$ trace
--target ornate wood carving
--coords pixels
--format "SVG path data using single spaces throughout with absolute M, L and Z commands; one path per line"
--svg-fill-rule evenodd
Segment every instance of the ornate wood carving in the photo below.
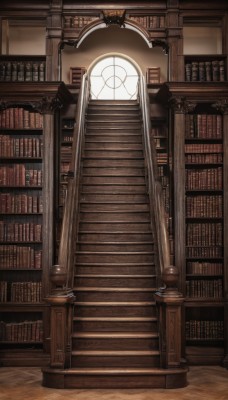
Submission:
M 115 24 L 115 25 L 124 26 L 125 16 L 125 10 L 121 10 L 116 9 L 112 10 L 103 10 L 103 19 L 106 24 L 106 25 L 110 25 Z
M 170 98 L 169 103 L 171 107 L 175 112 L 175 113 L 179 113 L 184 114 L 193 111 L 196 106 L 196 103 L 188 101 L 185 97 L 171 97 L 171 100 Z

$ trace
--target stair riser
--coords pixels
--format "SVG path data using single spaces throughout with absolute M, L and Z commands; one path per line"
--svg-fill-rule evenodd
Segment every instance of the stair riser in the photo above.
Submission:
M 124 196 L 126 194 L 136 195 L 140 194 L 145 195 L 146 191 L 146 185 L 130 186 L 126 184 L 127 185 L 91 185 L 93 184 L 85 185 L 83 183 L 82 190 L 83 196 L 87 193 L 95 196 L 96 194 L 103 195 L 109 194 L 114 195 L 120 195 Z
M 151 226 L 149 222 L 145 222 L 137 223 L 134 222 L 130 223 L 115 223 L 109 222 L 111 223 L 105 222 L 98 223 L 92 222 L 85 222 L 85 221 L 80 223 L 79 230 L 82 231 L 90 231 L 111 232 L 119 232 L 117 231 L 128 232 L 134 231 L 141 232 L 150 232 Z
M 86 142 L 92 141 L 97 142 L 112 142 L 114 141 L 122 143 L 136 143 L 142 145 L 142 136 L 139 134 L 132 135 L 130 134 L 126 135 L 112 134 L 105 133 L 98 135 L 100 134 L 97 134 L 89 133 L 85 135 L 85 138 Z
M 138 143 L 122 143 L 124 142 L 118 143 L 116 140 L 113 144 L 113 142 L 98 142 L 94 141 L 96 142 L 86 142 L 86 150 L 94 150 L 92 149 L 99 150 L 104 150 L 106 149 L 110 151 L 111 150 L 121 149 L 121 151 L 127 149 L 125 150 L 133 151 L 137 150 L 138 151 L 142 151 L 142 144 Z
M 144 351 L 151 350 L 158 350 L 159 345 L 158 338 L 111 338 L 72 338 L 72 351 L 83 350 L 101 350 L 106 351 L 104 350 L 110 351 L 110 349 L 115 350 L 140 350 Z
M 144 168 L 144 163 L 143 159 L 122 159 L 118 160 L 112 159 L 114 160 L 106 159 L 102 159 L 98 161 L 93 159 L 85 159 L 83 162 L 83 167 L 90 168 L 100 166 L 98 167 L 108 168 L 113 167 L 111 168 L 120 167 L 125 167 L 130 168 L 128 167 L 139 168 Z
M 89 263 L 93 262 L 96 263 L 101 263 L 105 262 L 109 263 L 113 263 L 140 262 L 154 262 L 154 255 L 152 254 L 99 254 L 91 253 L 93 254 L 88 254 L 84 253 L 86 254 L 77 254 L 76 259 L 76 263 L 82 263 L 80 262 Z
M 84 185 L 91 184 L 95 184 L 99 185 L 106 184 L 121 184 L 132 185 L 134 189 L 133 185 L 138 183 L 139 184 L 145 184 L 145 178 L 143 175 L 142 177 L 138 176 L 84 176 L 83 179 L 83 183 Z
M 146 301 L 153 301 L 154 299 L 154 293 L 152 292 L 121 292 L 121 295 L 120 293 L 116 291 L 111 292 L 93 291 L 77 291 L 76 289 L 76 292 L 77 300 L 81 302 L 89 301 L 90 302 L 107 302 L 114 301 L 112 302 L 120 301 L 121 297 L 121 301 L 125 302 Z
M 140 252 L 138 251 L 146 252 L 153 251 L 155 247 L 151 244 L 135 244 L 137 243 L 127 244 L 122 243 L 118 244 L 107 244 L 103 243 L 97 244 L 92 244 L 83 243 L 79 244 L 78 243 L 77 250 L 82 251 L 90 251 L 107 252 L 111 252 L 115 251 L 120 252 L 125 252 L 123 251 L 130 252 L 135 251 Z
M 93 158 L 91 157 L 102 158 L 109 159 L 107 158 L 124 159 L 122 158 L 135 159 L 133 158 L 138 157 L 142 158 L 143 156 L 143 152 L 140 150 L 107 150 L 109 149 L 103 150 L 92 150 L 94 149 L 89 150 L 85 149 L 84 152 L 84 157 Z
M 109 167 L 100 167 L 100 164 L 99 167 L 94 167 L 90 168 L 84 167 L 83 170 L 83 175 L 86 176 L 86 175 L 93 176 L 119 176 L 126 177 L 124 176 L 143 177 L 145 178 L 145 172 L 144 168 L 122 167 Z
M 156 321 L 151 321 L 135 322 L 133 321 L 129 322 L 125 322 L 95 321 L 74 321 L 73 327 L 73 331 L 76 332 L 84 331 L 85 332 L 141 332 L 156 332 L 158 328 Z
M 109 122 L 108 123 L 116 121 L 118 125 L 118 123 L 124 123 L 136 121 L 138 122 L 140 120 L 140 116 L 139 114 L 135 112 L 127 113 L 121 113 L 113 111 L 114 112 L 108 112 L 104 113 L 100 112 L 100 113 L 97 112 L 93 113 L 91 112 L 87 114 L 86 118 L 86 122 L 88 123 L 95 122 L 100 122 L 103 126 L 105 122 Z
M 110 242 L 144 242 L 144 241 L 148 242 L 150 241 L 152 245 L 153 240 L 152 233 L 135 233 L 137 234 L 125 233 L 126 234 L 119 233 L 113 234 L 115 233 L 80 233 L 79 231 L 79 241 L 85 241 L 83 242 L 89 241 Z
M 154 306 L 126 306 L 127 305 L 121 306 L 109 306 L 107 302 L 107 306 L 87 306 L 75 305 L 75 316 L 92 317 L 147 317 L 156 317 L 156 310 Z
M 141 114 L 142 113 L 140 113 L 138 105 L 130 106 L 113 106 L 115 105 L 109 106 L 102 106 L 102 107 L 99 105 L 89 105 L 88 109 L 87 110 L 87 115 L 94 114 L 109 114 L 107 115 L 114 114 L 121 114 L 126 115 L 133 114 L 138 116 L 139 118 Z
M 75 283 L 74 285 L 78 287 L 98 287 L 102 288 L 103 287 L 126 288 L 155 288 L 156 286 L 156 277 L 151 277 L 143 278 L 135 277 L 131 276 L 122 278 L 118 277 L 112 278 L 114 277 L 108 278 L 110 277 L 96 277 L 83 277 L 77 276 L 75 279 Z
M 159 356 L 121 356 L 117 357 L 111 356 L 82 356 L 78 355 L 76 356 L 72 356 L 72 367 L 82 367 L 80 368 L 87 367 L 116 367 L 129 368 L 129 365 L 131 368 L 144 367 L 152 368 L 155 367 L 159 367 Z
M 133 221 L 138 222 L 143 222 L 147 223 L 149 221 L 150 217 L 148 212 L 138 213 L 140 212 L 130 212 L 126 213 L 124 212 L 120 213 L 116 212 L 117 213 L 107 212 L 106 213 L 100 212 L 81 212 L 80 215 L 80 220 L 84 222 L 89 221 L 106 222 L 106 221 L 111 223 L 116 220 L 122 222 L 129 222 Z
M 100 134 L 107 133 L 111 135 L 115 135 L 130 134 L 135 134 L 142 135 L 141 127 L 141 123 L 140 125 L 133 124 L 135 125 L 128 126 L 130 125 L 125 125 L 123 126 L 122 124 L 118 125 L 114 125 L 108 128 L 107 129 L 107 124 L 105 125 L 96 125 L 92 124 L 89 126 L 87 126 L 86 133 L 86 135 L 95 134 Z
M 147 204 L 133 204 L 129 203 L 125 204 L 113 204 L 109 203 L 107 204 L 103 203 L 99 204 L 93 203 L 81 203 L 80 210 L 84 212 L 85 211 L 128 211 L 136 211 L 140 212 L 149 211 L 149 205 Z
M 155 267 L 154 265 L 148 266 L 141 266 L 143 265 L 135 266 L 114 265 L 112 266 L 108 266 L 96 265 L 92 266 L 84 265 L 77 265 L 76 268 L 77 274 L 100 274 L 105 275 L 103 274 L 111 275 L 128 274 L 132 275 L 135 274 L 147 275 L 151 274 L 155 274 Z
M 129 129 L 140 129 L 142 125 L 136 120 L 137 121 L 133 121 L 130 117 L 127 121 L 125 117 L 122 119 L 113 117 L 113 119 L 112 120 L 110 116 L 107 120 L 108 121 L 104 121 L 90 117 L 90 118 L 86 123 L 86 127 L 91 128 L 102 128 L 107 130 L 110 128 L 115 128 L 124 129 L 125 127 Z

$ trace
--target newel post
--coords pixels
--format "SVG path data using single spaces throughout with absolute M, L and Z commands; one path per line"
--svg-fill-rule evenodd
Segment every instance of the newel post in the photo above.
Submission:
M 177 268 L 174 266 L 168 266 L 164 271 L 162 275 L 162 279 L 165 284 L 165 288 L 160 288 L 158 292 L 155 293 L 155 298 L 159 312 L 159 321 L 161 361 L 161 368 L 176 368 L 181 367 L 181 323 L 182 325 L 181 317 L 182 315 L 181 310 L 184 299 L 181 293 L 178 292 L 177 287 L 179 273 Z
M 50 338 L 50 368 L 60 368 L 62 369 L 70 367 L 71 353 L 71 341 L 72 323 L 73 309 L 75 297 L 72 291 L 66 289 L 67 274 L 65 270 L 58 265 L 54 265 L 50 271 L 50 280 L 53 286 L 51 293 L 52 294 L 45 299 L 51 307 Z

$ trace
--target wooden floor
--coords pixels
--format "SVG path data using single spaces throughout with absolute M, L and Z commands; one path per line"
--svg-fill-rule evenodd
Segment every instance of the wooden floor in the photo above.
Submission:
M 0 400 L 64 400 L 68 399 L 81 400 L 228 400 L 228 370 L 218 367 L 191 367 L 188 376 L 189 385 L 183 389 L 178 389 L 166 390 L 162 389 L 146 390 L 88 390 L 65 390 L 51 389 L 42 387 L 42 375 L 39 368 L 0 368 Z

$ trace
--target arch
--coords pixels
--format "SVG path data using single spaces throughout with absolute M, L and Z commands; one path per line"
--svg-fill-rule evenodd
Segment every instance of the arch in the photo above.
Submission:
M 84 27 L 79 34 L 79 35 L 76 46 L 74 46 L 78 48 L 87 36 L 96 31 L 94 30 L 107 28 L 107 26 L 104 22 L 103 20 L 96 20 Z M 121 27 L 121 29 L 128 29 L 132 30 L 136 32 L 144 39 L 147 44 L 149 48 L 152 48 L 152 43 L 150 39 L 148 31 L 145 28 L 133 21 L 126 19 L 124 23 L 124 27 Z
M 115 53 L 110 53 L 104 55 L 93 62 L 88 71 L 88 74 L 90 78 L 90 92 L 92 99 L 101 99 L 118 100 L 122 99 L 129 100 L 134 100 L 137 98 L 138 90 L 138 82 L 141 71 L 134 61 L 124 55 Z

